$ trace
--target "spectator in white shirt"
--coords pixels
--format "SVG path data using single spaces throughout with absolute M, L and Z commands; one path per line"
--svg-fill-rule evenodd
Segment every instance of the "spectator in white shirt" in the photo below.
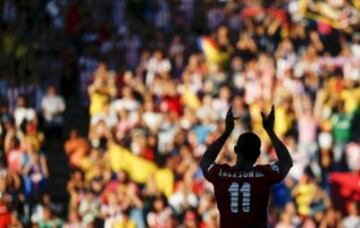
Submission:
M 163 53 L 159 50 L 156 50 L 153 54 L 153 56 L 149 59 L 146 67 L 147 69 L 146 80 L 146 84 L 151 86 L 155 78 L 155 75 L 158 74 L 163 77 L 167 75 L 171 70 L 171 64 L 169 60 L 170 59 L 164 58 L 164 57 Z
M 17 99 L 17 103 L 14 111 L 14 115 L 16 126 L 19 127 L 23 122 L 24 121 L 30 122 L 35 121 L 36 123 L 37 119 L 37 118 L 35 110 L 33 108 L 27 107 L 27 105 L 26 100 L 24 96 L 20 95 Z
M 65 110 L 65 103 L 63 97 L 57 93 L 55 86 L 52 85 L 48 87 L 47 94 L 42 99 L 41 105 L 43 113 L 43 115 L 45 123 L 45 129 L 51 131 L 48 133 L 56 132 L 58 136 L 62 134 L 62 129 L 61 127 L 63 123 L 63 113 Z
M 360 227 L 360 218 L 358 210 L 358 208 L 355 202 L 353 202 L 348 205 L 348 215 L 342 220 L 343 226 L 345 228 L 353 228 Z

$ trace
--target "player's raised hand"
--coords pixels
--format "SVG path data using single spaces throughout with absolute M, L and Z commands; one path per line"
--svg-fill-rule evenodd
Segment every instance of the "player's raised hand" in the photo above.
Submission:
M 275 112 L 274 105 L 271 106 L 271 110 L 270 113 L 266 116 L 262 111 L 261 114 L 262 118 L 262 122 L 263 126 L 266 131 L 273 130 L 274 126 L 275 116 Z
M 231 104 L 226 115 L 225 124 L 226 124 L 225 127 L 225 131 L 227 132 L 231 132 L 234 128 L 234 124 L 235 126 L 234 121 L 235 119 L 239 119 L 241 117 L 234 117 L 233 114 L 232 110 L 232 106 Z

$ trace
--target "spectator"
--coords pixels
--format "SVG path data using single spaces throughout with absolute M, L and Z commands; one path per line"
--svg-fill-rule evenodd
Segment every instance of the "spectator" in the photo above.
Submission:
M 321 228 L 326 227 L 339 227 L 341 223 L 340 222 L 340 217 L 339 213 L 336 212 L 333 208 L 329 208 L 326 213 L 324 218 L 321 222 L 319 227 Z
M 347 216 L 343 218 L 342 225 L 346 228 L 354 228 L 359 226 L 360 224 L 360 218 L 357 205 L 355 204 L 357 203 L 352 203 L 348 205 L 348 214 Z
M 27 161 L 24 165 L 23 171 L 25 188 L 25 194 L 30 200 L 35 202 L 39 200 L 44 192 L 46 192 L 47 188 L 48 169 L 45 158 L 44 156 L 39 154 L 31 149 L 31 144 L 26 152 L 27 154 Z
M 90 98 L 91 102 L 90 109 L 90 113 L 91 117 L 95 116 L 95 115 L 104 113 L 105 111 L 106 106 L 110 103 L 111 98 L 115 97 L 117 92 L 115 86 L 114 82 L 114 78 L 108 77 L 107 66 L 105 63 L 100 63 L 102 64 L 99 64 L 95 71 L 94 76 L 94 82 L 89 86 L 88 91 Z
M 47 207 L 45 207 L 44 210 L 44 218 L 38 223 L 39 225 L 39 227 L 57 227 L 55 228 L 62 227 L 63 223 L 61 219 L 55 217 L 52 212 L 51 208 Z
M 79 215 L 76 210 L 70 210 L 69 215 L 69 217 L 66 223 L 64 224 L 64 228 L 72 228 L 79 227 L 81 226 L 81 222 L 79 216 Z
M 79 213 L 82 217 L 82 224 L 85 225 L 92 223 L 99 214 L 100 204 L 98 200 L 95 195 L 95 193 L 90 190 L 86 190 L 85 194 L 84 199 L 80 202 L 78 211 Z
M 89 146 L 88 141 L 80 136 L 76 129 L 74 129 L 70 131 L 70 135 L 68 140 L 65 143 L 64 147 L 65 151 L 69 157 L 69 161 L 72 166 L 76 168 L 79 168 L 83 159 L 89 152 Z
M 277 228 L 292 228 L 296 227 L 292 224 L 291 219 L 291 218 L 288 214 L 284 213 L 281 215 L 281 219 L 280 222 L 274 227 Z
M 153 208 L 149 213 L 147 217 L 147 222 L 150 228 L 151 227 L 165 226 L 166 222 L 170 217 L 172 213 L 172 212 L 170 208 L 167 204 L 166 198 L 164 196 L 160 196 L 156 198 L 155 199 L 153 203 Z
M 154 81 L 156 76 L 157 75 L 158 75 L 162 78 L 167 78 L 169 73 L 171 69 L 171 64 L 169 60 L 165 58 L 164 59 L 163 52 L 160 50 L 156 50 L 148 61 L 146 68 L 147 72 L 145 82 L 146 80 L 146 85 L 150 86 Z
M 23 96 L 19 96 L 17 100 L 17 104 L 14 111 L 14 115 L 16 126 L 19 127 L 23 124 L 27 122 L 32 122 L 32 121 L 36 122 L 37 121 L 37 117 L 36 113 L 34 109 L 30 107 L 27 107 L 26 100 L 27 99 Z
M 335 106 L 335 111 L 332 116 L 333 134 L 334 139 L 335 143 L 334 152 L 334 161 L 337 167 L 339 167 L 340 163 L 343 158 L 343 157 L 345 146 L 350 140 L 351 129 L 351 125 L 353 117 L 353 113 L 346 113 L 344 108 L 344 104 L 343 101 L 338 101 Z
M 54 130 L 54 134 L 55 132 L 57 136 L 62 136 L 62 125 L 64 120 L 63 113 L 65 110 L 65 103 L 63 97 L 57 93 L 55 86 L 49 86 L 47 91 L 47 95 L 44 96 L 41 102 L 41 105 L 45 122 L 45 127 L 51 135 Z

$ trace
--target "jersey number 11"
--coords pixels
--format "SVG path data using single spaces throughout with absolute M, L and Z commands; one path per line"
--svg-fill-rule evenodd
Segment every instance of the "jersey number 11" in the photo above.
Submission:
M 247 213 L 251 212 L 250 211 L 250 195 L 251 187 L 250 183 L 246 182 L 244 182 L 239 188 L 239 183 L 235 182 L 232 182 L 228 190 L 230 193 L 230 209 L 232 213 L 238 213 L 239 209 L 239 194 L 241 191 L 242 195 L 242 212 Z

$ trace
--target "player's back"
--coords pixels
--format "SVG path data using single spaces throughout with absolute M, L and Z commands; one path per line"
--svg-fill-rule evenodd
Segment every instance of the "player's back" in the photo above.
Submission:
M 266 165 L 258 165 L 246 170 L 244 169 L 238 169 L 225 165 L 218 165 L 214 164 L 208 168 L 208 171 L 204 177 L 214 184 L 216 201 L 220 214 L 220 223 L 221 227 L 260 227 L 267 227 L 267 209 L 269 198 L 271 185 L 279 181 L 283 178 L 276 164 Z

